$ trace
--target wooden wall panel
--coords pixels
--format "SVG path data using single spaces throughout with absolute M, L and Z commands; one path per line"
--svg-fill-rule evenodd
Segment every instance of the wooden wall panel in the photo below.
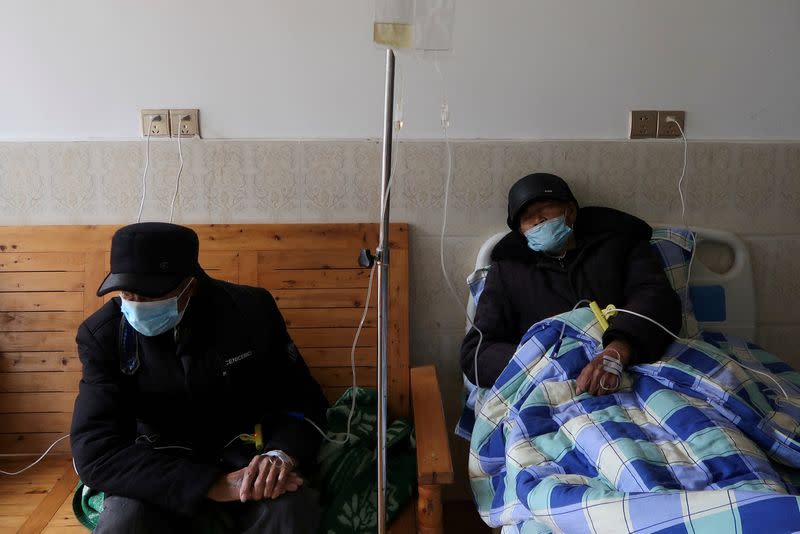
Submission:
M 67 312 L 18 312 L 14 313 L 0 312 L 0 332 L 11 332 L 15 331 L 28 332 L 65 331 L 76 331 L 78 326 L 83 320 L 83 314 L 77 311 Z
M 84 292 L 36 292 L 32 293 L 18 292 L 4 292 L 0 294 L 0 311 L 78 311 L 83 312 L 84 308 Z
M 0 272 L 8 271 L 19 272 L 32 271 L 36 272 L 47 271 L 84 271 L 84 254 L 81 252 L 55 252 L 53 253 L 29 253 L 25 254 L 17 253 L 10 253 L 0 254 Z
M 12 393 L 0 393 L 0 413 L 13 413 L 64 412 L 71 412 L 76 395 L 76 391 L 69 391 L 67 392 L 46 393 L 36 392 Z
M 81 366 L 76 352 L 0 352 L 0 373 L 15 372 L 65 371 L 81 371 Z
M 0 332 L 0 348 L 3 352 L 10 351 L 74 351 L 75 330 L 72 331 L 34 332 Z
M 337 327 L 357 327 L 363 315 L 363 308 L 354 308 L 339 308 L 335 309 L 315 308 L 288 308 L 282 310 L 282 314 L 289 328 Z M 377 324 L 376 315 L 373 309 L 372 313 L 368 313 L 364 321 L 364 327 L 373 327 Z
M 81 373 L 72 371 L 66 372 L 4 373 L 0 373 L 0 392 L 15 392 L 19 393 L 34 392 L 70 392 L 77 391 Z M 66 407 L 61 407 L 66 411 Z
M 323 367 L 350 366 L 351 358 L 351 348 L 337 348 L 323 347 L 321 348 L 305 348 L 300 351 L 304 359 L 311 368 Z M 357 366 L 375 366 L 375 360 L 376 356 L 374 347 L 357 347 L 355 351 L 355 362 Z
M 347 248 L 339 249 L 328 248 L 313 250 L 282 250 L 262 251 L 258 252 L 258 261 L 261 268 L 266 270 L 303 269 L 354 269 L 359 268 L 358 259 L 359 250 Z
M 110 240 L 116 226 L 45 226 L 41 227 L 0 227 L 0 453 L 41 452 L 55 439 L 67 431 L 80 377 L 80 365 L 74 341 L 77 325 L 111 297 L 96 297 L 96 289 L 108 272 Z M 357 265 L 359 249 L 376 247 L 379 232 L 376 224 L 194 225 L 201 242 L 200 262 L 212 277 L 270 289 L 284 316 L 291 334 L 313 373 L 332 402 L 351 384 L 350 356 L 354 334 L 363 314 L 370 271 Z M 390 390 L 390 412 L 404 417 L 409 415 L 408 248 L 408 227 L 403 224 L 392 224 L 390 234 L 393 250 L 390 267 L 389 364 Z M 373 287 L 369 308 L 355 353 L 357 384 L 374 388 L 376 377 L 375 360 L 377 287 Z M 68 451 L 67 439 L 56 450 Z
M 363 308 L 366 295 L 366 290 L 357 288 L 351 289 L 304 289 L 299 288 L 286 290 L 280 289 L 270 290 L 281 309 L 298 308 L 321 308 L 325 309 L 336 308 Z M 370 306 L 374 311 L 377 301 L 377 291 L 373 288 L 370 301 Z
M 7 292 L 11 291 L 18 292 L 57 291 L 78 291 L 82 292 L 84 289 L 84 274 L 81 272 L 0 272 L 0 292 Z
M 328 289 L 333 288 L 367 288 L 369 270 L 357 269 L 304 269 L 302 270 L 264 270 L 259 272 L 258 285 L 269 289 L 318 288 Z

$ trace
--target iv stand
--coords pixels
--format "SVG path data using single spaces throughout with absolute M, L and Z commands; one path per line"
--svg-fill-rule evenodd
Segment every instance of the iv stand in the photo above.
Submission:
M 381 216 L 379 238 L 379 243 L 376 253 L 378 272 L 378 292 L 377 311 L 378 315 L 377 386 L 378 405 L 377 416 L 377 464 L 378 468 L 377 479 L 377 533 L 386 534 L 386 428 L 387 406 L 387 350 L 388 318 L 389 222 L 390 195 L 388 191 L 391 172 L 395 61 L 393 49 L 386 49 L 385 93 L 382 149 L 381 186 Z

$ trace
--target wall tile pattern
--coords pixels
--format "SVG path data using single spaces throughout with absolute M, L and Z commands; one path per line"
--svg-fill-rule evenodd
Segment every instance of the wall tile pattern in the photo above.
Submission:
M 449 276 L 459 288 L 472 267 L 478 248 L 489 235 L 504 229 L 507 190 L 518 177 L 537 170 L 557 173 L 568 179 L 582 205 L 599 204 L 626 210 L 653 222 L 680 223 L 680 201 L 675 187 L 681 170 L 683 145 L 679 142 L 618 141 L 452 141 L 452 177 L 444 251 Z M 184 167 L 175 208 L 175 222 L 231 223 L 240 222 L 345 222 L 378 221 L 380 145 L 376 140 L 344 141 L 225 141 L 188 140 L 183 143 Z M 685 187 L 688 223 L 733 231 L 745 238 L 753 254 L 757 295 L 758 341 L 800 369 L 800 143 L 767 143 L 691 142 Z M 0 143 L 0 224 L 61 224 L 126 223 L 134 221 L 138 212 L 145 143 L 99 141 L 58 143 Z M 443 381 L 449 422 L 454 423 L 458 411 L 459 387 L 458 350 L 464 323 L 461 307 L 448 292 L 439 265 L 439 246 L 448 156 L 447 146 L 441 141 L 402 141 L 395 150 L 391 219 L 411 223 L 412 266 L 411 271 L 412 356 L 414 363 L 436 363 Z M 144 220 L 168 220 L 178 164 L 175 142 L 152 141 Z

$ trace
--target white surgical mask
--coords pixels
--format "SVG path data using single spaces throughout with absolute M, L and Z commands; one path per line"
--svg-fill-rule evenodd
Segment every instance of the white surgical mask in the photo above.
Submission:
M 566 245 L 572 230 L 566 223 L 565 214 L 541 223 L 527 230 L 524 234 L 527 240 L 529 248 L 537 252 L 543 252 L 549 254 L 560 252 Z
M 172 298 L 154 301 L 132 301 L 121 298 L 121 311 L 130 325 L 138 332 L 149 337 L 161 334 L 175 327 L 181 320 L 188 305 L 179 313 L 178 308 L 178 301 L 191 284 L 191 282 L 182 290 L 180 294 Z

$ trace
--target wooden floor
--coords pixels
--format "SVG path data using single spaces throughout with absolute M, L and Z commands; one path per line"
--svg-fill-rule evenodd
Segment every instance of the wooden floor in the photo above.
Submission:
M 52 456 L 45 459 L 34 467 L 17 476 L 0 475 L 0 534 L 19 533 L 75 534 L 88 532 L 77 520 L 72 512 L 71 501 L 73 492 L 78 480 L 69 458 L 64 456 Z M 28 464 L 32 459 L 27 457 L 21 460 L 4 458 L 0 459 L 0 469 L 12 472 Z
M 69 458 L 64 456 L 50 456 L 31 469 L 18 476 L 0 475 L 0 534 L 22 533 L 27 534 L 41 533 L 48 534 L 87 534 L 88 532 L 77 520 L 72 510 L 72 495 L 78 480 Z M 465 534 L 481 534 L 491 532 L 480 520 L 471 502 L 445 502 L 444 518 L 445 522 L 445 532 Z M 21 460 L 0 458 L 0 469 L 12 472 L 28 464 L 32 459 L 26 458 Z

